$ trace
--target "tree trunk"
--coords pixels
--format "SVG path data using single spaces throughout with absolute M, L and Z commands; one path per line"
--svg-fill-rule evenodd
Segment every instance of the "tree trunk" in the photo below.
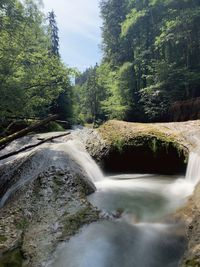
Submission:
M 47 142 L 52 141 L 55 139 L 66 136 L 70 134 L 70 132 L 65 133 L 60 135 L 50 137 L 46 139 L 44 139 L 39 142 L 35 144 L 26 146 L 16 151 L 11 152 L 2 156 L 0 156 L 0 160 L 2 160 L 18 154 L 27 150 L 30 149 L 34 148 L 42 144 Z
M 50 116 L 41 121 L 34 124 L 20 131 L 6 137 L 0 140 L 0 149 L 1 149 L 6 145 L 12 141 L 13 141 L 28 134 L 29 133 L 46 124 L 57 119 L 57 115 L 53 115 L 51 116 Z

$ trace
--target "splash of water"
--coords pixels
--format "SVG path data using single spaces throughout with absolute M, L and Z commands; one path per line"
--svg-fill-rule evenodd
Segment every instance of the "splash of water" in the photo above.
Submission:
M 186 180 L 189 182 L 193 183 L 195 186 L 200 180 L 200 154 L 197 152 L 191 152 L 189 156 L 189 160 L 186 175 Z
M 18 180 L 10 186 L 0 200 L 0 208 L 2 208 L 10 197 L 17 191 L 30 182 L 37 178 L 39 174 L 44 172 L 52 166 L 54 166 L 57 168 L 65 169 L 68 164 L 68 157 L 72 158 L 85 172 L 90 180 L 93 182 L 99 181 L 104 178 L 103 174 L 98 166 L 87 152 L 81 142 L 77 140 L 71 140 L 65 141 L 61 139 L 55 143 L 48 143 L 41 146 L 25 153 L 22 157 L 23 163 L 15 166 L 11 171 L 10 175 L 15 175 L 14 173 L 18 172 Z M 11 160 L 17 159 L 17 155 L 16 157 Z M 20 173 L 18 170 L 20 167 Z
M 158 267 L 162 266 L 169 267 L 175 267 L 183 254 L 184 248 L 184 229 L 180 225 L 155 223 L 160 218 L 173 212 L 185 202 L 188 196 L 192 194 L 195 186 L 200 181 L 200 153 L 192 152 L 189 159 L 186 177 L 174 177 L 173 181 L 170 177 L 148 175 L 128 174 L 100 178 L 104 176 L 94 176 L 93 180 L 95 183 L 97 190 L 94 194 L 89 197 L 90 202 L 106 212 L 113 212 L 120 208 L 122 213 L 121 218 L 114 221 L 96 223 L 84 228 L 81 233 L 71 239 L 69 243 L 63 244 L 56 252 L 51 262 L 46 266 L 50 267 L 63 266 L 75 267 L 73 266 L 84 267 L 96 266 L 100 267 L 111 266 L 128 267 L 132 266 L 141 267 Z M 89 158 L 84 153 L 81 148 L 72 142 L 70 151 L 85 169 L 89 168 L 85 165 Z M 97 167 L 95 163 L 89 161 L 92 165 L 92 169 Z M 76 157 L 80 154 L 80 158 Z
M 83 168 L 93 183 L 94 182 L 99 181 L 104 179 L 104 176 L 102 172 L 98 166 L 86 150 L 81 142 L 77 140 L 69 140 L 66 144 L 66 148 L 71 157 L 73 157 L 76 162 Z

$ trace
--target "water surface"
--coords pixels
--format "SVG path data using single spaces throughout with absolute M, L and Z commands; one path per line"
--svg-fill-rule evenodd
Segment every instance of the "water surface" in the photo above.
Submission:
M 152 175 L 143 175 L 134 174 L 130 175 L 111 176 L 99 181 L 95 183 L 98 190 L 87 199 L 105 213 L 120 217 L 111 221 L 104 221 L 92 224 L 83 228 L 80 233 L 75 236 L 68 242 L 61 245 L 57 250 L 52 260 L 48 266 L 51 267 L 146 267 L 177 267 L 185 248 L 185 243 L 184 230 L 181 225 L 169 224 L 161 223 L 163 217 L 175 210 L 191 191 L 190 184 L 183 177 Z

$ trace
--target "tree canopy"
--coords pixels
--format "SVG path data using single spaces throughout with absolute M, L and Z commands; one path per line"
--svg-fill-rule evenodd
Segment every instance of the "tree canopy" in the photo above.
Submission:
M 47 115 L 50 111 L 52 103 L 59 97 L 62 92 L 71 90 L 70 79 L 71 70 L 64 65 L 59 57 L 57 48 L 52 45 L 52 29 L 55 31 L 53 23 L 49 26 L 47 18 L 40 10 L 40 6 L 36 1 L 28 0 L 21 2 L 17 0 L 9 0 L 0 2 L 0 58 L 1 62 L 0 67 L 0 114 L 1 120 L 5 120 L 10 117 L 15 117 L 20 116 L 28 118 L 32 116 L 42 117 Z M 59 41 L 56 36 L 54 42 Z M 52 54 L 52 46 L 55 50 Z
M 89 122 L 102 121 L 113 118 L 131 121 L 158 121 L 169 120 L 169 111 L 175 103 L 200 97 L 200 78 L 200 0 L 101 0 L 100 5 L 102 20 L 102 47 L 103 57 L 101 63 L 89 68 L 82 73 L 77 74 L 75 86 L 72 86 L 71 81 L 72 70 L 64 65 L 59 54 L 59 32 L 54 11 L 45 16 L 41 11 L 39 1 L 29 0 L 1 0 L 0 6 L 0 118 L 2 122 L 11 117 L 43 117 L 51 113 L 57 113 L 61 119 L 69 119 L 73 117 L 75 122 Z
M 100 98 L 99 108 L 104 114 L 106 118 L 115 118 L 133 121 L 157 121 L 169 119 L 169 110 L 172 104 L 176 102 L 194 98 L 200 96 L 199 86 L 200 82 L 200 4 L 199 0 L 186 0 L 182 1 L 176 0 L 101 0 L 100 4 L 102 17 L 103 21 L 102 34 L 103 39 L 102 43 L 103 57 L 102 63 L 96 68 L 97 78 L 97 82 L 101 89 L 101 94 L 105 98 Z M 78 84 L 80 92 L 83 86 L 87 92 L 87 79 L 82 85 Z M 88 78 L 91 73 L 87 73 Z M 85 76 L 85 72 L 81 76 Z

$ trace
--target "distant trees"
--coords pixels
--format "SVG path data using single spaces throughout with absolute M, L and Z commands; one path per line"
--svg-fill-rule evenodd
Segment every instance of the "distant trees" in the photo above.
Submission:
M 104 92 L 101 87 L 99 80 L 98 74 L 97 72 L 98 66 L 96 65 L 95 67 L 87 69 L 85 72 L 76 79 L 76 85 L 74 89 L 74 108 L 75 118 L 80 122 L 94 122 L 99 119 L 102 119 L 103 113 L 101 107 L 100 101 L 104 99 Z
M 72 88 L 70 77 L 73 71 L 65 66 L 61 60 L 59 53 L 59 43 L 58 28 L 54 11 L 50 12 L 47 20 L 36 1 L 30 0 L 1 0 L 0 7 L 0 122 L 10 117 L 30 117 L 35 116 L 43 117 L 50 113 L 58 113 L 60 118 L 64 120 L 72 117 L 72 100 L 73 102 L 73 115 L 76 121 L 82 122 L 86 121 L 92 122 L 114 118 L 132 121 L 154 121 L 167 120 L 169 111 L 174 102 L 186 100 L 200 96 L 200 1 L 196 0 L 101 0 L 100 5 L 103 22 L 102 31 L 103 40 L 102 44 L 103 58 L 101 64 L 90 68 L 76 77 L 76 85 Z

